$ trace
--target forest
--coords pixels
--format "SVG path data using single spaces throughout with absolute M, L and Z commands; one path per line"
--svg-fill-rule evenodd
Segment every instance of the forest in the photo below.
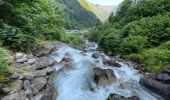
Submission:
M 124 0 L 119 6 L 119 7 L 115 13 L 111 14 L 111 15 L 108 21 L 101 25 L 99 25 L 95 28 L 91 30 L 91 32 L 86 36 L 90 39 L 89 40 L 97 42 L 99 45 L 99 50 L 103 50 L 109 55 L 121 55 L 123 58 L 128 59 L 134 60 L 140 63 L 145 65 L 145 69 L 148 71 L 152 72 L 157 73 L 167 68 L 170 64 L 170 9 L 170 1 L 168 0 L 141 0 L 137 1 L 129 0 Z

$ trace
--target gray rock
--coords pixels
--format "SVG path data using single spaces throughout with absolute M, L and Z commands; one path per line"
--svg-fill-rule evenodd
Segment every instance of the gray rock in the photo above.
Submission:
M 31 89 L 29 89 L 25 91 L 25 95 L 26 94 L 28 98 L 32 100 L 33 96 L 33 93 Z
M 35 95 L 39 93 L 39 89 L 36 87 L 35 86 L 32 90 L 33 95 Z
M 44 94 L 39 94 L 33 97 L 33 100 L 49 100 L 50 99 L 49 96 L 51 95 L 47 94 L 46 94 L 42 93 Z
M 33 52 L 33 56 L 34 55 L 38 57 L 41 57 L 50 55 L 54 50 L 55 52 L 56 46 L 50 44 L 46 44 L 48 45 L 45 45 L 37 49 Z
M 12 92 L 17 92 L 21 90 L 22 90 L 23 86 L 23 81 L 21 80 L 16 80 L 16 81 L 11 83 L 11 87 L 10 88 L 14 91 Z
M 26 100 L 27 98 L 27 97 L 24 90 L 23 90 L 19 92 L 20 100 Z
M 6 87 L 7 88 L 2 88 L 2 93 L 6 94 L 10 92 L 11 91 L 10 88 Z
M 34 75 L 31 73 L 28 74 L 24 76 L 26 80 L 27 79 L 30 80 L 34 78 Z
M 19 77 L 19 75 L 15 73 L 15 75 L 14 73 L 11 77 L 11 79 L 18 79 Z
M 20 77 L 17 79 L 21 80 L 24 79 L 24 75 L 19 74 L 18 76 Z
M 25 80 L 24 83 L 24 89 L 26 90 L 30 89 L 30 84 L 31 84 L 29 80 Z
M 13 93 L 15 94 L 11 94 L 6 96 L 1 99 L 2 100 L 21 100 L 19 93 Z
M 111 66 L 117 67 L 121 67 L 121 65 L 117 62 L 111 59 L 112 60 L 107 61 L 107 64 Z
M 95 53 L 92 54 L 92 57 L 96 59 L 98 59 L 100 57 L 100 53 L 95 52 Z
M 156 78 L 157 80 L 167 82 L 165 83 L 170 83 L 170 75 L 165 73 L 166 74 L 159 74 Z
M 166 97 L 169 97 L 170 99 L 170 90 L 169 92 L 170 88 L 170 85 L 161 83 L 148 77 L 142 76 L 141 76 L 140 80 L 140 84 L 153 91 L 154 92 L 161 94 Z
M 15 56 L 17 60 L 21 59 L 25 56 L 24 55 L 23 53 L 16 53 L 16 56 Z
M 40 77 L 48 75 L 47 74 L 47 70 L 45 69 L 41 70 L 36 70 L 34 73 L 34 77 Z
M 43 77 L 39 77 L 41 78 L 36 78 L 31 81 L 31 85 L 34 86 L 33 88 L 37 87 L 36 88 L 39 90 L 40 90 L 46 85 L 47 81 L 47 79 Z
M 116 77 L 113 70 L 111 69 L 106 69 L 94 68 L 95 76 L 95 80 L 98 86 L 105 86 L 109 85 L 116 80 Z
M 26 62 L 30 65 L 32 65 L 36 63 L 38 61 L 35 59 L 30 59 Z
M 65 57 L 61 60 L 65 62 L 69 62 L 74 61 L 72 59 L 68 57 Z
M 124 97 L 117 94 L 110 94 L 110 97 L 109 95 L 108 100 L 140 100 L 138 97 L 134 96 L 127 98 Z
M 32 67 L 37 70 L 40 69 L 47 68 L 45 67 L 52 66 L 56 61 L 54 59 L 47 57 L 43 58 L 42 58 L 38 61 L 41 61 L 37 63 Z
M 19 63 L 23 63 L 27 61 L 29 59 L 23 58 L 21 59 L 17 59 L 16 62 Z

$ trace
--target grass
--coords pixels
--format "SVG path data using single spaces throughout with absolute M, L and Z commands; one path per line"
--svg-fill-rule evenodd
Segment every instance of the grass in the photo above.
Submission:
M 0 86 L 3 86 L 5 81 L 6 81 L 8 75 L 13 73 L 15 71 L 14 68 L 13 68 L 6 63 L 6 58 L 8 55 L 8 51 L 1 47 L 0 48 Z

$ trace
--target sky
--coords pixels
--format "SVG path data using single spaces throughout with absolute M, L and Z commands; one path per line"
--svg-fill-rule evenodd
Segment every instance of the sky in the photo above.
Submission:
M 123 0 L 86 0 L 94 4 L 107 5 L 116 5 L 120 4 Z

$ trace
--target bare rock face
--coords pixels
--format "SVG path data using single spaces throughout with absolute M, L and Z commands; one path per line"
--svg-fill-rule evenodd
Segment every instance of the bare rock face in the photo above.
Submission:
M 113 70 L 111 69 L 106 69 L 94 68 L 95 78 L 95 80 L 98 86 L 105 86 L 109 85 L 113 82 L 114 82 L 116 78 Z
M 110 94 L 110 95 L 107 100 L 140 100 L 138 97 L 134 96 L 127 98 L 124 97 L 117 94 Z

